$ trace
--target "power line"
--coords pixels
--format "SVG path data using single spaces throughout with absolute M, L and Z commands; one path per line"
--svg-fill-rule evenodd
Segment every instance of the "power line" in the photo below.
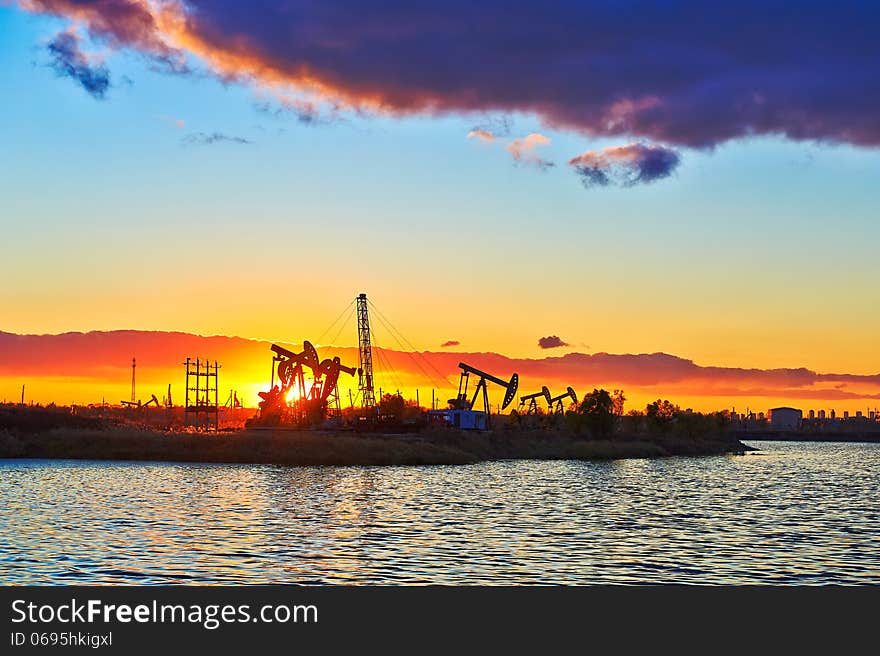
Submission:
M 425 376 L 431 379 L 432 383 L 437 384 L 439 381 L 425 371 L 412 356 L 403 345 L 400 341 L 401 338 L 413 353 L 419 357 L 449 386 L 455 386 L 449 381 L 448 377 L 439 371 L 424 354 L 420 353 L 398 329 L 392 325 L 390 321 L 375 305 L 372 301 L 368 301 L 380 319 L 401 347 L 413 360 Z M 394 333 L 396 332 L 400 339 Z
M 407 343 L 409 347 L 414 353 L 425 361 L 427 365 L 433 369 L 441 379 L 445 380 L 447 384 L 451 384 L 446 375 L 445 375 L 436 368 L 431 361 L 415 348 L 409 341 L 402 332 L 392 325 L 391 328 L 399 334 L 403 341 Z M 390 324 L 390 320 L 371 302 L 370 303 L 379 316 Z
M 403 387 L 401 380 L 398 376 L 396 371 L 390 362 L 387 356 L 384 352 L 384 349 L 378 345 L 378 340 L 376 339 L 375 332 L 371 329 L 372 338 L 376 353 L 383 368 L 390 376 L 399 389 Z
M 402 353 L 406 354 L 410 359 L 426 378 L 430 379 L 435 386 L 438 382 L 434 377 L 434 376 L 427 372 L 415 358 L 412 353 L 410 353 L 400 340 L 392 331 L 390 327 L 380 316 L 380 320 L 400 347 Z
M 322 333 L 315 341 L 315 343 L 320 343 L 322 338 L 331 330 L 348 311 L 354 303 L 356 301 L 352 300 L 345 307 L 339 315 Z
M 342 322 L 338 331 L 333 339 L 331 340 L 330 345 L 336 344 L 342 332 L 348 325 L 355 312 L 355 308 L 352 308 L 345 321 Z
M 383 370 L 388 377 L 392 379 L 391 382 L 395 384 L 398 389 L 404 387 L 401 380 L 393 366 L 391 364 L 387 356 L 382 348 L 377 346 L 376 351 L 378 358 Z

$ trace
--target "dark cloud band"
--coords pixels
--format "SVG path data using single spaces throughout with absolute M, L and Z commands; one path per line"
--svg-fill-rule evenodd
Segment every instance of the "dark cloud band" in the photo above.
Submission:
M 238 0 L 172 0 L 156 3 L 127 0 L 18 0 L 26 9 L 67 16 L 87 25 L 93 36 L 177 63 L 184 52 L 195 54 L 225 80 L 249 81 L 274 89 L 285 85 L 346 106 L 398 113 L 475 112 L 531 112 L 551 126 L 575 129 L 589 135 L 626 136 L 683 146 L 706 147 L 750 135 L 771 135 L 873 146 L 880 146 L 880 77 L 875 73 L 880 47 L 874 28 L 880 18 L 880 4 L 854 0 L 786 2 L 779 0 L 708 2 L 701 0 L 619 2 L 572 0 L 543 4 L 525 0 L 483 0 L 478 11 L 492 20 L 474 20 L 474 5 L 470 1 L 365 3 L 358 0 L 265 0 L 258 11 Z

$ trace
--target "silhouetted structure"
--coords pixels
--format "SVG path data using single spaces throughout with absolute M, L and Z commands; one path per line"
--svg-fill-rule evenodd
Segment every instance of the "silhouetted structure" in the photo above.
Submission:
M 276 344 L 270 347 L 274 353 L 271 384 L 268 391 L 258 393 L 262 400 L 259 404 L 260 414 L 249 422 L 251 426 L 298 426 L 303 427 L 320 424 L 329 417 L 337 418 L 341 415 L 338 391 L 338 380 L 341 373 L 355 375 L 356 369 L 342 364 L 339 357 L 329 358 L 320 361 L 315 347 L 308 341 L 304 341 L 302 353 L 296 353 Z M 305 378 L 305 368 L 312 373 L 311 387 L 307 386 Z M 275 385 L 275 373 L 279 381 Z
M 795 430 L 800 428 L 803 417 L 802 410 L 789 407 L 777 407 L 769 410 L 769 417 L 770 427 L 776 429 L 786 429 Z
M 570 398 L 572 403 L 577 404 L 578 400 L 577 394 L 573 388 L 569 386 L 564 393 L 558 396 L 551 398 L 548 402 L 551 407 L 555 404 L 554 413 L 557 414 L 564 414 L 565 410 L 564 403 L 565 399 Z
M 186 394 L 184 418 L 184 425 L 206 430 L 217 430 L 219 426 L 218 373 L 220 366 L 216 361 L 212 364 L 206 359 L 203 364 L 200 359 L 187 358 L 184 364 L 186 369 Z
M 515 397 L 518 386 L 518 374 L 513 372 L 510 381 L 506 381 L 461 362 L 459 366 L 461 372 L 457 397 L 449 400 L 449 409 L 429 412 L 429 416 L 434 422 L 441 421 L 452 427 L 481 430 L 490 428 L 490 409 L 488 400 L 487 381 L 495 383 L 505 389 L 505 396 L 501 409 L 505 408 L 512 402 Z M 479 380 L 475 388 L 473 398 L 468 400 L 468 384 L 470 374 L 478 376 Z M 474 405 L 482 391 L 483 411 L 474 411 Z
M 547 386 L 543 386 L 541 391 L 526 395 L 521 396 L 519 410 L 522 414 L 523 409 L 527 415 L 537 414 L 538 410 L 537 399 L 543 397 L 548 405 L 548 410 L 552 407 L 551 394 Z M 526 402 L 528 402 L 528 406 L 526 408 Z
M 365 293 L 361 293 L 357 298 L 357 316 L 359 351 L 359 390 L 361 395 L 362 407 L 366 409 L 373 409 L 376 405 L 373 384 L 373 373 L 369 317 L 367 297 Z

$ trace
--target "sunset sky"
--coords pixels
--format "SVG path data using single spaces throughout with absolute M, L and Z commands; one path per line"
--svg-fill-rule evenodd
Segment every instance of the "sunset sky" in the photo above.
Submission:
M 880 372 L 880 223 L 878 217 L 880 158 L 880 48 L 874 34 L 880 11 L 866 2 L 837 2 L 830 21 L 827 2 L 505 2 L 383 3 L 381 10 L 360 2 L 149 0 L 0 0 L 0 223 L 0 332 L 34 334 L 117 330 L 172 331 L 295 343 L 318 337 L 359 291 L 365 291 L 419 351 L 499 354 L 536 360 L 573 353 L 670 354 L 705 367 L 756 369 L 804 368 L 819 373 L 874 375 Z M 815 403 L 863 409 L 876 404 L 880 380 L 825 380 L 826 388 L 857 389 L 866 396 L 842 401 L 830 393 Z M 700 396 L 700 385 L 670 386 L 682 405 L 730 408 L 747 396 Z M 42 375 L 0 354 L 1 397 L 15 398 L 19 379 Z M 750 401 L 813 403 L 787 395 L 788 383 Z M 89 373 L 89 397 L 117 380 L 126 363 L 110 377 Z M 567 345 L 542 349 L 538 340 L 554 335 Z M 340 333 L 337 346 L 355 346 L 354 330 Z M 239 386 L 256 385 L 247 374 L 229 373 Z M 541 388 L 540 372 L 523 386 Z

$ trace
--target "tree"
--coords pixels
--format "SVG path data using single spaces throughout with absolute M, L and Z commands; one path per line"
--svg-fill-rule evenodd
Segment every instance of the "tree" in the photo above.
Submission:
M 680 413 L 680 408 L 666 400 L 659 400 L 647 405 L 646 410 L 646 418 L 648 429 L 653 432 L 664 433 L 669 431 L 676 417 Z
M 623 416 L 624 406 L 626 398 L 622 389 L 614 389 L 612 397 L 613 413 L 618 418 Z
M 401 395 L 385 393 L 378 402 L 380 415 L 393 418 L 397 420 L 403 420 L 406 408 L 406 404 Z
M 724 435 L 728 431 L 732 421 L 730 411 L 726 410 L 716 411 L 710 415 L 713 419 L 717 428 L 719 435 Z
M 634 433 L 638 433 L 642 432 L 645 415 L 642 411 L 632 409 L 622 418 L 621 427 L 624 432 Z
M 399 393 L 395 394 L 385 393 L 380 399 L 378 405 L 380 415 L 388 419 L 395 421 L 407 421 L 422 419 L 423 409 L 413 401 L 406 401 Z
M 614 425 L 614 402 L 608 391 L 604 389 L 595 389 L 590 393 L 586 394 L 579 405 L 576 412 L 579 428 L 588 432 L 594 437 L 602 437 L 610 435 L 613 431 Z

